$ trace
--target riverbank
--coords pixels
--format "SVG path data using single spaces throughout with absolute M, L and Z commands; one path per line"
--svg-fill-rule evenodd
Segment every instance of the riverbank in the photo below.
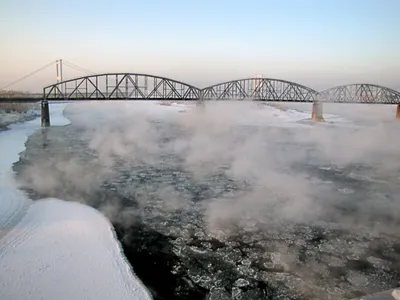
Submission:
M 32 120 L 40 116 L 40 108 L 39 104 L 35 103 L 36 104 L 28 103 L 0 103 L 0 131 L 7 129 L 9 125 L 28 121 Z

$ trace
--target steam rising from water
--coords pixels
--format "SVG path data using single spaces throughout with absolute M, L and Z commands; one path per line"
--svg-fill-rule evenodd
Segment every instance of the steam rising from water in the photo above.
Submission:
M 391 181 L 400 179 L 398 124 L 388 123 L 360 128 L 350 126 L 346 127 L 279 121 L 274 117 L 263 115 L 268 109 L 258 107 L 252 102 L 233 102 L 207 103 L 205 108 L 193 107 L 179 114 L 185 107 L 160 107 L 152 103 L 135 103 L 74 104 L 67 108 L 73 123 L 81 128 L 82 138 L 89 146 L 92 162 L 83 163 L 76 157 L 70 157 L 67 153 L 57 156 L 57 161 L 38 162 L 33 164 L 24 171 L 23 184 L 43 194 L 59 193 L 67 182 L 78 190 L 75 200 L 85 202 L 89 197 L 82 197 L 82 191 L 88 195 L 96 191 L 103 182 L 115 175 L 114 166 L 125 165 L 128 171 L 130 164 L 141 162 L 149 167 L 167 163 L 178 163 L 198 181 L 205 181 L 213 172 L 222 170 L 226 176 L 248 187 L 232 195 L 225 194 L 219 199 L 208 199 L 199 204 L 205 211 L 204 216 L 205 226 L 210 232 L 228 229 L 239 224 L 244 219 L 262 222 L 269 220 L 304 222 L 316 221 L 324 216 L 328 216 L 337 221 L 345 220 L 337 210 L 332 209 L 335 199 L 332 187 L 328 187 L 317 177 L 300 170 L 295 166 L 302 165 L 342 169 L 362 165 L 371 167 L 368 179 L 374 182 L 374 177 L 387 176 Z M 163 210 L 172 211 L 189 205 L 187 195 L 167 184 L 155 186 L 132 186 L 123 193 L 136 193 L 140 205 L 127 208 L 125 203 L 108 201 L 102 202 L 102 210 L 108 216 L 131 225 L 141 207 L 140 201 L 147 202 L 154 194 L 163 199 Z M 367 204 L 358 208 L 358 214 L 350 218 L 350 222 L 358 222 L 362 219 L 372 219 L 374 211 Z M 391 202 L 385 209 L 397 223 L 400 210 L 397 202 Z M 391 190 L 397 198 L 400 190 Z M 255 122 L 262 126 L 245 126 Z M 288 124 L 294 125 L 286 129 L 281 127 Z M 180 158 L 174 161 L 171 157 Z

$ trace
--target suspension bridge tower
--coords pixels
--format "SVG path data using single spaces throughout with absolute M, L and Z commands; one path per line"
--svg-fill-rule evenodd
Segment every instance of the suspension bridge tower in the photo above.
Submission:
M 62 63 L 62 59 L 58 59 L 60 60 L 56 60 L 56 79 L 57 83 L 62 82 L 63 80 Z M 63 86 L 61 84 L 61 92 L 64 94 Z

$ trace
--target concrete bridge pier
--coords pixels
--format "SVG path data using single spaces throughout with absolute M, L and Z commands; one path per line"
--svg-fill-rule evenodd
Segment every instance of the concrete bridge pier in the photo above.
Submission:
M 196 101 L 196 106 L 199 107 L 204 108 L 205 106 L 205 101 L 201 99 L 200 99 Z
M 196 106 L 198 107 L 205 108 L 205 103 L 203 95 L 204 95 L 203 92 L 204 91 L 200 91 L 199 93 L 199 97 L 197 101 L 196 102 Z
M 318 102 L 314 102 L 312 108 L 312 121 L 315 122 L 324 122 L 323 115 L 323 107 L 322 103 L 317 101 Z
M 397 105 L 396 114 L 396 119 L 399 120 L 400 120 L 400 104 Z
M 41 102 L 41 126 L 44 127 L 49 127 L 50 125 L 50 120 L 49 105 L 48 101 L 44 100 L 42 101 Z

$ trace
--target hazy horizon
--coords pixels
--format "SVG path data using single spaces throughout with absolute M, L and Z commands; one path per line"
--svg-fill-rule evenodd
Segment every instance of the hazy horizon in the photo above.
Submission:
M 339 85 L 354 83 L 371 83 L 399 89 L 400 63 L 399 45 L 396 29 L 400 28 L 400 20 L 397 16 L 400 11 L 400 2 L 395 0 L 313 1 L 227 1 L 192 3 L 181 1 L 173 1 L 166 3 L 162 1 L 101 1 L 81 3 L 75 0 L 64 3 L 45 0 L 33 2 L 25 0 L 3 1 L 0 5 L 0 16 L 4 25 L 0 29 L 0 37 L 3 45 L 0 51 L 0 88 L 45 65 L 60 58 L 97 73 L 121 72 L 144 73 L 166 77 L 189 83 L 201 88 L 216 83 L 262 74 L 266 77 L 292 81 L 320 90 Z M 41 91 L 44 86 L 55 82 L 55 65 L 10 88 L 18 90 Z M 64 79 L 86 75 L 64 66 Z

